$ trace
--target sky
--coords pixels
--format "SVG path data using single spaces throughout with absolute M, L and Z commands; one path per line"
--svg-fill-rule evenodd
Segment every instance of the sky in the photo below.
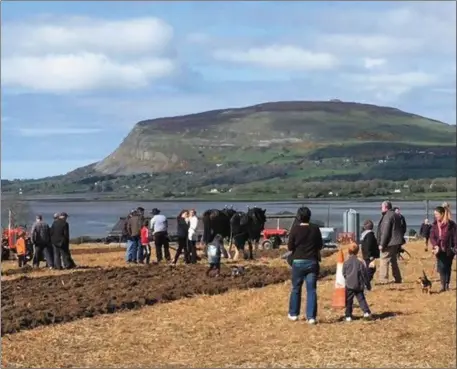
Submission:
M 213 109 L 246 106 L 269 101 L 339 99 L 394 107 L 452 124 L 456 123 L 456 3 L 452 1 L 410 2 L 266 2 L 171 2 L 1 1 L 1 177 L 5 179 L 42 177 L 61 174 L 102 159 L 113 151 L 139 120 L 199 112 Z

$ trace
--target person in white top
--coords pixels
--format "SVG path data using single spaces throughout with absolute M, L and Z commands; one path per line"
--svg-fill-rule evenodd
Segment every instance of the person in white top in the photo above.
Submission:
M 188 244 L 189 250 L 189 254 L 191 263 L 194 264 L 197 262 L 197 254 L 196 245 L 198 238 L 197 230 L 199 222 L 196 211 L 195 209 L 191 209 L 190 212 L 189 221 L 189 229 L 188 234 L 189 246 Z
M 150 228 L 153 234 L 156 251 L 157 262 L 160 263 L 163 258 L 163 253 L 167 262 L 171 262 L 171 257 L 169 248 L 168 229 L 168 222 L 166 216 L 160 213 L 160 209 L 155 208 L 150 212 L 153 216 L 150 222 Z M 162 247 L 164 249 L 162 254 Z

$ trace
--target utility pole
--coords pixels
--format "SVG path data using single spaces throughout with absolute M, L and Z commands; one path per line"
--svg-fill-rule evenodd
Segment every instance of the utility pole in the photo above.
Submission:
M 327 227 L 330 227 L 330 205 L 328 205 L 327 220 Z
M 426 207 L 426 217 L 428 220 L 429 216 L 429 201 L 428 199 L 425 201 L 426 205 L 425 203 Z

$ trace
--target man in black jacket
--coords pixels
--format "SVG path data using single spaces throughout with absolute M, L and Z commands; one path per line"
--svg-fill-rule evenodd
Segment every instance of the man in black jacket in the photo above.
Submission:
M 431 229 L 432 225 L 430 224 L 428 219 L 425 219 L 423 224 L 421 226 L 419 234 L 425 239 L 425 249 L 426 253 L 428 251 L 428 247 Z
M 41 261 L 45 258 L 48 267 L 52 268 L 54 264 L 53 258 L 52 247 L 50 237 L 50 228 L 48 224 L 43 221 L 42 215 L 36 215 L 36 222 L 33 224 L 31 232 L 31 240 L 34 246 L 34 251 L 33 266 L 38 268 Z
M 394 207 L 393 209 L 396 214 L 400 217 L 402 227 L 403 235 L 403 244 L 407 243 L 406 242 L 405 236 L 407 232 L 407 225 L 405 217 L 401 214 L 400 210 L 398 207 Z
M 380 253 L 379 283 L 388 283 L 389 275 L 389 266 L 391 265 L 393 277 L 394 277 L 395 283 L 402 283 L 402 278 L 398 263 L 398 254 L 401 247 L 404 243 L 405 225 L 402 221 L 401 217 L 392 209 L 392 205 L 390 201 L 384 201 L 381 206 L 382 215 L 378 225 L 377 233 L 377 237 Z
M 58 217 L 53 223 L 51 227 L 50 234 L 51 242 L 53 246 L 54 256 L 54 267 L 57 269 L 62 269 L 62 261 L 64 269 L 72 269 L 76 266 L 71 256 L 69 245 L 70 247 L 69 225 L 67 222 L 68 214 L 64 213 L 60 213 Z

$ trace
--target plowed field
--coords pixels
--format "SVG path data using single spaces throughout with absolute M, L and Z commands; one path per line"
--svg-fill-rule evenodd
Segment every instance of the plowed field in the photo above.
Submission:
M 220 278 L 210 278 L 205 275 L 207 267 L 203 265 L 184 266 L 176 268 L 163 265 L 152 265 L 127 268 L 102 269 L 70 274 L 37 278 L 24 277 L 14 280 L 2 281 L 2 315 L 1 334 L 11 333 L 40 326 L 70 321 L 82 318 L 112 313 L 122 310 L 135 309 L 147 305 L 171 301 L 200 294 L 214 295 L 223 293 L 231 289 L 241 289 L 256 288 L 285 281 L 290 278 L 290 270 L 286 267 L 273 268 L 268 266 L 254 265 L 247 267 L 245 276 L 231 277 L 229 267 L 224 267 Z M 329 270 L 323 269 L 321 274 L 328 274 Z

